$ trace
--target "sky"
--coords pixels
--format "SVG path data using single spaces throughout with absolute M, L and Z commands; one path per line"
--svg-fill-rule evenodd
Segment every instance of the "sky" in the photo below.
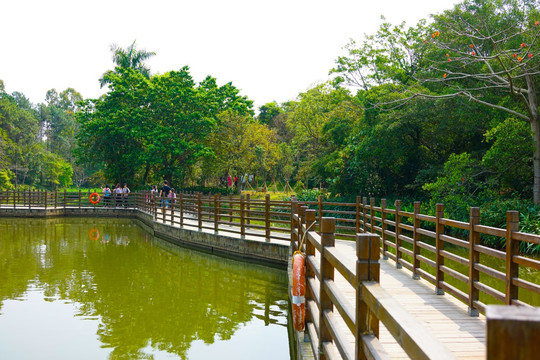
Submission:
M 47 90 L 54 88 L 59 92 L 71 86 L 86 98 L 97 98 L 107 89 L 101 89 L 98 80 L 105 71 L 114 68 L 110 46 L 116 44 L 125 48 L 135 40 L 137 48 L 157 53 L 147 63 L 153 74 L 176 70 L 187 65 L 195 81 L 201 81 L 208 75 L 215 77 L 220 85 L 231 82 L 258 107 L 273 100 L 279 103 L 295 99 L 298 94 L 329 79 L 328 73 L 338 56 L 345 55 L 343 48 L 351 39 L 362 41 L 364 34 L 374 34 L 381 23 L 381 15 L 394 24 L 404 22 L 412 26 L 419 20 L 451 8 L 458 0 L 335 0 L 331 1 L 311 0 L 156 0 L 150 1 L 128 0 L 0 0 L 0 79 L 4 81 L 6 92 L 22 92 L 35 104 L 44 102 Z

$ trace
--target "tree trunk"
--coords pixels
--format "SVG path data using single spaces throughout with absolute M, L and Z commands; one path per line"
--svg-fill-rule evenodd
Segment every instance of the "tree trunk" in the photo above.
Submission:
M 540 124 L 538 119 L 533 119 L 531 123 L 531 127 L 533 134 L 533 139 L 535 147 L 535 151 L 533 157 L 534 180 L 533 185 L 533 196 L 534 204 L 536 205 L 540 204 Z
M 529 112 L 531 127 L 533 134 L 533 140 L 535 144 L 535 151 L 533 157 L 534 180 L 533 185 L 533 198 L 535 206 L 540 204 L 540 119 L 538 111 L 538 101 L 533 80 L 530 74 L 526 74 L 525 78 L 527 85 L 527 89 L 529 105 Z

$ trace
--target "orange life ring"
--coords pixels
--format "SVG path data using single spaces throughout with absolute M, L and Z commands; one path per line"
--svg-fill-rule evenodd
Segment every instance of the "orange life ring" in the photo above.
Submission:
M 100 202 L 100 198 L 99 194 L 95 193 L 90 194 L 89 199 L 90 203 L 92 203 L 94 205 L 98 204 Z
M 305 256 L 299 252 L 295 252 L 293 256 L 292 286 L 292 312 L 294 329 L 298 331 L 303 331 L 305 324 L 305 289 L 306 285 L 305 274 Z
M 100 238 L 100 234 L 98 229 L 97 228 L 93 228 L 89 231 L 88 235 L 91 240 L 96 241 Z

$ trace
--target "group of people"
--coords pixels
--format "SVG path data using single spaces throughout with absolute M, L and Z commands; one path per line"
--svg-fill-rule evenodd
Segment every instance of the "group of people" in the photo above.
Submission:
M 128 207 L 128 196 L 131 191 L 125 182 L 123 188 L 118 182 L 113 190 L 106 184 L 104 188 L 102 189 L 103 193 L 104 202 L 104 206 L 108 207 L 113 205 L 111 200 L 114 199 L 116 208 L 117 207 L 121 206 Z
M 114 198 L 114 206 L 118 207 L 121 206 L 128 207 L 128 196 L 131 192 L 129 188 L 125 182 L 123 187 L 118 183 L 113 190 L 106 184 L 102 189 L 103 192 L 104 206 L 108 207 L 113 205 L 112 201 Z M 162 187 L 158 191 L 157 185 L 152 185 L 151 193 L 152 197 L 157 197 L 164 198 L 166 207 L 169 207 L 169 204 L 176 202 L 176 194 L 175 189 L 170 187 L 167 180 L 165 180 Z
M 233 187 L 233 186 L 238 188 L 238 186 L 241 185 L 241 189 L 244 189 L 246 186 L 246 182 L 252 183 L 254 176 L 255 175 L 251 175 L 245 174 L 240 176 L 242 177 L 227 175 L 221 178 L 220 181 L 222 185 L 225 185 L 229 188 Z M 240 184 L 239 183 L 240 180 Z

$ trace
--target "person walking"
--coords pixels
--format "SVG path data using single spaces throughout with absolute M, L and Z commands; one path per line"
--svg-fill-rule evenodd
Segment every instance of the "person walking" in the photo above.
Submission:
M 105 207 L 109 207 L 110 206 L 111 196 L 112 193 L 110 188 L 109 187 L 107 183 L 104 188 L 101 190 L 103 191 L 104 203 Z
M 159 194 L 160 198 L 162 198 L 162 203 L 163 209 L 162 207 L 162 212 L 164 212 L 165 208 L 168 207 L 168 203 L 169 199 L 168 199 L 171 188 L 170 187 L 167 180 L 164 180 L 163 186 L 162 186 Z M 164 207 L 163 204 L 164 201 L 165 202 Z
M 124 183 L 124 185 L 122 189 L 122 194 L 123 206 L 126 207 L 128 206 L 128 196 L 131 191 L 130 190 L 126 183 Z
M 123 190 L 119 183 L 117 183 L 114 190 L 115 198 L 115 206 L 117 207 L 121 206 L 122 202 L 122 198 Z

